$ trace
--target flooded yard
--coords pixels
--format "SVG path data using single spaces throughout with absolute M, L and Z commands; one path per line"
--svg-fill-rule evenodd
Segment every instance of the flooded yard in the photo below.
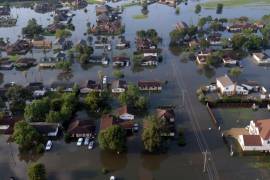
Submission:
M 153 4 L 148 7 L 149 11 L 148 17 L 144 19 L 136 19 L 132 17 L 141 12 L 141 6 L 133 6 L 125 9 L 122 16 L 125 27 L 125 38 L 131 42 L 131 49 L 124 51 L 112 50 L 109 56 L 124 53 L 130 56 L 136 47 L 134 43 L 136 31 L 143 29 L 155 28 L 162 38 L 163 60 L 155 69 L 144 69 L 140 71 L 133 71 L 132 66 L 122 69 L 127 81 L 135 83 L 139 80 L 153 80 L 168 81 L 161 93 L 152 93 L 146 94 L 150 101 L 150 111 L 161 105 L 176 105 L 176 120 L 177 126 L 185 127 L 185 137 L 188 144 L 184 147 L 177 146 L 177 141 L 171 141 L 168 153 L 151 155 L 142 152 L 142 143 L 140 139 L 140 133 L 128 139 L 128 152 L 119 155 L 101 151 L 98 146 L 93 150 L 89 150 L 85 147 L 77 147 L 75 143 L 67 144 L 62 141 L 54 141 L 52 150 L 39 157 L 31 157 L 35 161 L 44 163 L 50 180 L 84 180 L 88 179 L 99 180 L 109 179 L 109 175 L 114 175 L 122 179 L 135 180 L 139 179 L 143 180 L 153 179 L 157 180 L 170 179 L 209 179 L 208 174 L 203 172 L 203 156 L 198 144 L 193 126 L 189 117 L 190 108 L 185 106 L 185 102 L 192 103 L 193 112 L 198 119 L 197 123 L 212 153 L 212 158 L 208 161 L 213 163 L 218 172 L 219 179 L 243 180 L 250 179 L 270 179 L 269 169 L 258 169 L 251 165 L 254 160 L 254 157 L 230 157 L 228 149 L 222 139 L 218 130 L 213 128 L 212 122 L 205 106 L 199 103 L 196 96 L 196 88 L 215 80 L 216 76 L 227 74 L 228 68 L 223 67 L 209 70 L 201 69 L 192 61 L 181 61 L 180 57 L 173 54 L 168 47 L 170 40 L 169 34 L 177 22 L 184 21 L 190 24 L 196 24 L 200 16 L 207 16 L 231 18 L 246 16 L 252 19 L 260 18 L 270 12 L 270 6 L 249 6 L 233 8 L 224 8 L 223 14 L 217 15 L 215 10 L 203 9 L 200 15 L 194 14 L 194 8 L 198 1 L 190 1 L 188 5 L 180 4 L 180 15 L 176 15 L 174 8 L 158 4 Z M 55 81 L 70 81 L 79 83 L 89 79 L 98 79 L 98 72 L 102 71 L 105 75 L 112 76 L 113 68 L 111 63 L 108 67 L 98 66 L 82 67 L 79 63 L 74 62 L 70 76 L 59 77 L 60 70 L 45 70 L 34 67 L 26 71 L 0 71 L 3 75 L 3 83 L 14 82 L 25 86 L 28 82 L 41 81 L 48 85 Z M 7 136 L 0 136 L 0 179 L 8 179 L 11 175 L 23 180 L 27 179 L 26 168 L 31 158 L 19 157 L 18 150 L 15 144 L 7 144 Z M 215 109 L 214 112 L 221 121 L 222 129 L 226 130 L 235 127 L 244 127 L 252 120 L 270 118 L 270 114 L 265 108 L 254 111 L 250 109 Z M 12 8 L 11 13 L 18 18 L 17 26 L 9 28 L 0 28 L 0 37 L 7 38 L 13 43 L 21 34 L 21 28 L 25 26 L 27 21 L 32 18 L 36 18 L 39 24 L 45 26 L 53 22 L 50 13 L 43 14 L 35 13 L 31 8 Z M 82 10 L 76 10 L 73 22 L 76 28 L 70 39 L 75 43 L 88 37 L 84 35 L 87 29 L 86 22 L 95 23 L 96 18 L 95 11 L 95 5 L 87 5 L 87 13 Z M 266 87 L 270 88 L 269 78 L 270 74 L 269 68 L 259 67 L 248 58 L 243 60 L 244 71 L 238 79 L 253 80 L 259 82 Z M 34 58 L 39 58 L 43 57 L 43 52 L 33 53 Z M 182 77 L 184 86 L 179 85 L 176 79 Z M 109 169 L 109 173 L 104 175 L 101 168 Z M 122 2 L 109 4 L 115 7 Z M 175 73 L 172 68 L 176 68 Z

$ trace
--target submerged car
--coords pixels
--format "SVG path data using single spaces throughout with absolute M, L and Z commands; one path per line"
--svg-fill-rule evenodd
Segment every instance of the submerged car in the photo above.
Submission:
M 53 141 L 49 140 L 46 145 L 45 150 L 48 151 L 51 149 L 52 145 L 52 142 Z
M 83 141 L 83 138 L 79 138 L 77 142 L 77 146 L 81 146 Z

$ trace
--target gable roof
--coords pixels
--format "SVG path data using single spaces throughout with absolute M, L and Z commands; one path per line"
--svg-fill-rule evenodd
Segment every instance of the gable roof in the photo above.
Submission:
M 104 130 L 112 126 L 113 124 L 113 116 L 107 114 L 107 115 L 102 116 L 100 123 L 100 130 Z
M 270 119 L 265 119 L 261 120 L 257 120 L 255 123 L 256 127 L 258 127 L 260 136 L 265 140 L 266 140 L 270 138 Z
M 165 118 L 166 120 L 170 120 L 171 118 L 175 118 L 175 114 L 173 109 L 164 109 L 158 108 L 156 111 L 156 113 L 158 118 Z
M 72 120 L 74 121 L 70 123 L 67 131 L 70 134 L 80 134 L 93 133 L 95 130 L 96 129 L 94 124 L 90 121 L 86 120 Z
M 230 78 L 226 75 L 224 76 L 218 77 L 216 80 L 220 82 L 222 85 L 223 86 L 225 86 L 223 87 L 229 86 L 234 84 Z
M 129 113 L 129 107 L 128 109 L 127 105 L 125 105 L 117 109 L 117 115 L 119 116 L 124 114 Z
M 40 134 L 45 135 L 50 134 L 48 133 L 56 132 L 60 125 L 58 123 L 54 123 L 38 122 L 33 122 L 29 124 L 36 129 Z
M 262 144 L 261 139 L 259 135 L 243 135 L 244 145 L 247 146 L 262 146 Z

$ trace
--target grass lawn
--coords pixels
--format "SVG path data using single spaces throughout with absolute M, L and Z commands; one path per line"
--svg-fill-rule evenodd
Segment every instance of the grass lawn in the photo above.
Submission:
M 11 61 L 15 62 L 21 57 L 18 55 L 10 55 L 9 57 Z
M 100 0 L 87 0 L 88 4 L 101 4 L 105 1 Z
M 140 14 L 136 15 L 134 15 L 133 18 L 134 19 L 138 20 L 143 19 L 149 18 L 148 17 L 148 15 Z
M 127 2 L 129 3 L 122 4 L 121 7 L 123 8 L 127 8 L 133 6 L 139 5 L 141 3 L 137 2 Z
M 257 1 L 253 0 L 209 0 L 208 2 L 204 3 L 201 4 L 203 8 L 210 9 L 216 8 L 218 3 L 222 3 L 224 6 L 225 7 L 232 7 L 246 5 L 252 4 L 255 5 L 269 5 L 270 1 L 270 0 L 255 0 Z
M 233 128 L 243 128 L 247 125 L 249 124 L 250 120 L 252 120 L 265 119 L 270 118 L 270 112 L 266 109 L 260 109 L 256 111 L 254 111 L 250 108 L 226 108 L 220 109 L 222 108 L 218 109 L 212 109 L 217 120 L 217 121 L 221 122 L 223 129 L 226 130 Z

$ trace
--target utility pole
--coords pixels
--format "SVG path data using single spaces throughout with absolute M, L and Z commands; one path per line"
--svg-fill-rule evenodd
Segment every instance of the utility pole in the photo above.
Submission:
M 204 157 L 204 164 L 203 171 L 205 174 L 206 170 L 207 156 L 207 152 L 208 154 L 207 150 L 204 152 L 202 152 Z

